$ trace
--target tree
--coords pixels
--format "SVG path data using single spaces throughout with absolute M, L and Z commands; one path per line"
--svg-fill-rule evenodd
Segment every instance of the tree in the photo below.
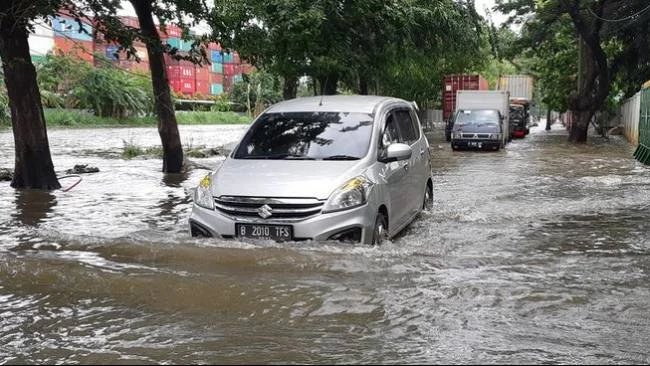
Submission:
M 51 156 L 42 104 L 36 77 L 36 72 L 30 56 L 28 38 L 31 21 L 52 15 L 63 5 L 63 1 L 43 0 L 0 1 L 0 52 L 11 113 L 12 127 L 15 144 L 15 169 L 11 186 L 15 188 L 30 188 L 48 190 L 57 189 L 61 187 L 56 176 Z
M 576 143 L 586 143 L 589 124 L 596 112 L 606 107 L 608 99 L 617 91 L 613 87 L 619 83 L 626 86 L 626 94 L 639 88 L 639 80 L 647 80 L 650 76 L 650 67 L 648 67 L 650 44 L 647 37 L 639 37 L 638 34 L 647 34 L 650 29 L 650 8 L 645 0 L 548 0 L 544 1 L 526 0 L 501 0 L 498 7 L 503 12 L 515 11 L 514 19 L 521 22 L 524 18 L 534 27 L 534 36 L 527 39 L 534 41 L 527 47 L 538 48 L 540 44 L 559 41 L 554 36 L 559 26 L 566 22 L 571 25 L 573 38 L 579 54 L 575 61 L 578 67 L 575 86 L 566 99 L 567 105 L 574 115 L 574 122 L 571 127 L 569 140 Z M 566 75 L 573 70 L 569 69 L 560 71 Z

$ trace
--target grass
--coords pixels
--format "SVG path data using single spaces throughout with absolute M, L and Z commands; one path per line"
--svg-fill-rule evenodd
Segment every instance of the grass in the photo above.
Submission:
M 130 159 L 134 158 L 138 156 L 149 156 L 162 157 L 162 147 L 158 146 L 146 148 L 143 148 L 137 145 L 132 141 L 123 140 L 123 146 L 122 157 L 126 159 Z
M 67 109 L 48 109 L 44 110 L 46 122 L 48 127 L 77 127 L 81 128 L 90 127 L 141 127 L 156 126 L 157 120 L 155 116 L 135 117 L 121 119 L 106 117 L 99 117 L 83 111 Z M 246 116 L 242 116 L 234 112 L 226 112 L 208 111 L 204 112 L 194 111 L 190 112 L 178 111 L 176 117 L 179 124 L 188 125 L 211 124 L 246 124 L 251 122 L 251 118 Z

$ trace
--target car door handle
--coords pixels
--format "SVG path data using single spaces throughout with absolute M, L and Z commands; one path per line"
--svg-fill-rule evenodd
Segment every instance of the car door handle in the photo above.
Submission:
M 405 162 L 403 166 L 404 170 L 407 171 L 409 170 L 409 163 L 407 162 Z
M 420 152 L 421 156 L 424 156 L 425 152 L 425 149 L 422 148 Z

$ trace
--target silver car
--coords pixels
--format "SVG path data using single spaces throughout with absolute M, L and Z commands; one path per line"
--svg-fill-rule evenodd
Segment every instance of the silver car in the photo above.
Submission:
M 192 236 L 268 239 L 280 241 L 301 240 L 333 240 L 377 244 L 397 234 L 411 222 L 425 206 L 431 205 L 433 194 L 429 145 L 423 133 L 413 104 L 400 99 L 375 96 L 325 96 L 293 99 L 271 106 L 254 121 L 240 142 L 217 170 L 201 180 L 194 194 L 194 203 L 189 223 Z

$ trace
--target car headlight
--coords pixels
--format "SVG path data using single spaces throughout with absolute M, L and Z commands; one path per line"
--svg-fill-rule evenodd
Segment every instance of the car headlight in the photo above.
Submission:
M 194 203 L 201 207 L 212 210 L 214 210 L 214 200 L 210 189 L 212 184 L 212 179 L 210 173 L 201 180 L 198 186 L 195 191 L 194 196 Z
M 461 139 L 462 138 L 462 134 L 458 132 L 454 132 L 456 133 L 453 133 L 453 138 L 457 139 Z
M 332 193 L 329 198 L 323 209 L 323 212 L 330 212 L 348 209 L 360 206 L 366 203 L 368 198 L 368 194 L 373 183 L 363 176 L 359 176 L 350 180 Z
M 490 139 L 496 140 L 500 140 L 501 138 L 501 134 L 497 134 L 499 133 L 495 134 L 491 134 L 490 136 Z

